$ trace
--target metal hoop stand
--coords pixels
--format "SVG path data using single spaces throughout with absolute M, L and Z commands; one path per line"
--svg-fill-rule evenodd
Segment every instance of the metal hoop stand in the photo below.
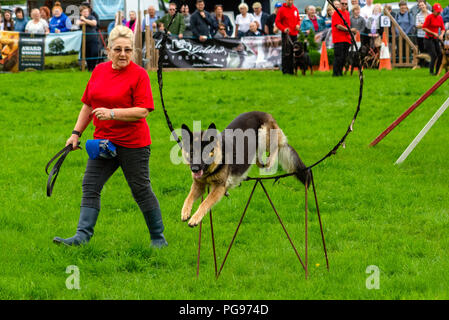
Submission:
M 301 258 L 285 226 L 272 201 L 262 181 L 265 180 L 273 180 L 277 181 L 281 177 L 277 177 L 268 177 L 260 178 L 262 177 L 254 178 L 249 177 L 244 181 L 255 181 L 252 190 L 248 199 L 241 217 L 232 239 L 230 243 L 223 261 L 219 269 L 218 269 L 213 225 L 212 214 L 212 209 L 209 213 L 211 230 L 211 235 L 216 279 L 218 279 L 223 269 L 240 227 L 242 223 L 258 183 L 262 188 L 288 239 L 299 261 L 305 272 L 305 278 L 307 279 L 309 274 L 308 263 L 308 188 L 309 186 L 306 182 L 305 189 L 305 234 L 304 263 Z M 324 235 L 322 222 L 320 214 L 316 190 L 312 172 L 309 168 L 310 180 L 312 185 L 320 228 L 324 254 L 325 255 L 327 270 L 329 270 L 329 265 Z M 200 265 L 201 244 L 202 232 L 202 221 L 199 226 L 199 232 L 198 249 L 196 274 L 197 278 L 199 277 Z M 290 175 L 285 175 L 285 177 Z

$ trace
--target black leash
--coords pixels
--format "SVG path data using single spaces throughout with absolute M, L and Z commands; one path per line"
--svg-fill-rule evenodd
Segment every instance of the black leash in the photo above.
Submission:
M 353 131 L 353 126 L 357 118 L 359 112 L 363 94 L 363 72 L 361 62 L 361 54 L 360 50 L 357 46 L 354 35 L 351 31 L 349 31 L 351 38 L 351 44 L 355 46 L 357 55 L 357 60 L 359 75 L 360 86 L 359 87 L 359 95 L 357 107 L 352 120 L 347 130 L 343 136 L 337 144 L 323 157 L 319 160 L 313 164 L 303 170 L 309 170 L 317 165 L 329 157 L 335 154 L 340 147 L 345 145 L 345 141 L 349 133 Z M 341 13 L 335 6 L 331 0 L 326 0 L 335 10 L 342 20 L 346 28 L 350 30 L 349 25 L 343 17 Z
M 159 51 L 158 68 L 157 72 L 159 89 L 161 102 L 167 124 L 169 128 L 171 133 L 181 149 L 182 149 L 182 144 L 174 129 L 167 112 L 164 101 L 163 94 L 163 77 L 162 73 L 163 69 L 163 59 L 165 55 L 166 51 L 166 44 L 168 36 L 168 31 L 178 13 L 177 10 L 173 16 L 172 16 L 170 21 L 168 25 L 165 29 L 162 38 Z
M 53 156 L 49 162 L 47 164 L 45 168 L 45 172 L 49 175 L 47 182 L 47 195 L 49 198 L 52 194 L 53 188 L 59 173 L 61 167 L 64 161 L 67 156 L 73 149 L 73 148 L 72 144 L 69 144 L 58 152 L 55 156 Z M 56 159 L 58 159 L 53 167 L 49 174 L 48 170 L 50 166 Z

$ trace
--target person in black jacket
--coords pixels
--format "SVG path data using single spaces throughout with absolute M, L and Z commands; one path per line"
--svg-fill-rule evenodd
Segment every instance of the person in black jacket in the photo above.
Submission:
M 196 3 L 197 10 L 192 14 L 190 20 L 191 24 L 191 28 L 193 35 L 199 39 L 202 42 L 206 41 L 207 39 L 211 37 L 211 28 L 213 28 L 213 21 L 210 13 L 204 10 L 205 5 L 203 0 L 197 0 Z
M 262 6 L 260 2 L 256 2 L 252 4 L 253 11 L 253 15 L 258 23 L 258 29 L 263 33 L 264 33 L 267 22 L 269 15 L 265 12 L 262 11 Z
M 226 33 L 228 37 L 232 36 L 233 32 L 233 26 L 228 16 L 223 14 L 223 6 L 220 4 L 216 5 L 215 4 L 214 13 L 215 14 L 211 14 L 212 19 L 214 24 L 213 27 L 212 35 L 214 36 L 218 33 L 220 24 L 224 24 L 226 28 Z

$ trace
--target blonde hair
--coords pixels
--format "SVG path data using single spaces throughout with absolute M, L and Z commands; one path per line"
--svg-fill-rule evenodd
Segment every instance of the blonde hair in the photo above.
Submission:
M 377 9 L 379 13 L 382 13 L 382 8 L 381 4 L 375 4 L 373 7 L 373 14 L 375 9 L 376 10 Z
M 249 9 L 247 4 L 245 3 L 241 3 L 238 7 L 239 11 L 241 8 L 246 8 L 248 10 Z
M 64 12 L 61 6 L 61 4 L 58 0 L 56 3 L 55 1 L 55 4 L 52 9 L 52 13 L 54 13 L 55 9 L 59 9 L 61 12 L 62 13 Z
M 130 40 L 133 45 L 133 43 L 134 35 L 132 30 L 129 28 L 125 26 L 120 25 L 116 25 L 110 33 L 108 40 L 108 48 L 112 48 L 113 42 L 119 38 L 125 38 Z

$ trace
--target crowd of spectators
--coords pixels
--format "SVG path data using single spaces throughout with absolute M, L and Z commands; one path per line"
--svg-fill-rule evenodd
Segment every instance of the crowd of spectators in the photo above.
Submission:
M 30 33 L 38 33 L 42 34 L 67 32 L 79 29 L 79 24 L 73 24 L 71 19 L 64 13 L 61 3 L 57 1 L 52 8 L 45 6 L 31 9 L 29 18 L 26 16 L 22 8 L 18 6 L 14 11 L 14 16 L 12 11 L 8 9 L 3 11 L 0 10 L 0 30 Z M 91 13 L 92 12 L 88 1 L 82 3 L 81 9 L 84 7 L 88 7 Z M 94 19 L 98 20 L 98 16 Z
M 179 9 L 174 2 L 169 4 L 168 12 L 165 16 L 157 17 L 155 7 L 150 6 L 142 20 L 142 31 L 149 27 L 152 32 L 163 31 L 167 28 L 175 12 L 179 13 L 175 18 L 167 31 L 178 38 L 193 37 L 203 42 L 211 38 L 220 38 L 271 35 L 285 33 L 285 29 L 278 21 L 280 8 L 294 6 L 293 0 L 287 0 L 275 3 L 274 10 L 271 14 L 266 13 L 268 8 L 263 8 L 260 2 L 254 2 L 250 8 L 246 3 L 242 2 L 238 7 L 239 14 L 235 18 L 234 25 L 228 16 L 224 14 L 222 5 L 215 5 L 213 12 L 205 11 L 205 0 L 196 0 L 196 9 L 192 14 L 188 5 L 184 3 Z M 325 11 L 321 8 L 310 5 L 305 7 L 304 12 L 300 12 L 295 8 L 298 14 L 294 18 L 293 30 L 289 27 L 288 34 L 296 37 L 300 31 L 306 36 L 313 31 L 316 42 L 325 41 L 328 47 L 335 47 L 336 40 L 332 38 L 339 32 L 351 32 L 360 34 L 362 45 L 378 47 L 381 40 L 383 30 L 381 26 L 382 6 L 371 0 L 334 0 L 335 7 L 349 15 L 348 23 L 352 27 L 346 31 L 339 29 L 335 31 L 334 21 L 336 17 L 333 7 L 329 5 Z M 30 18 L 26 16 L 20 6 L 13 11 L 7 10 L 0 13 L 0 30 L 34 33 L 60 33 L 79 29 L 84 23 L 89 31 L 88 47 L 92 50 L 92 55 L 97 55 L 93 52 L 98 50 L 98 38 L 95 34 L 97 31 L 98 17 L 91 9 L 88 2 L 83 4 L 82 10 L 87 9 L 85 13 L 81 15 L 79 20 L 73 21 L 64 13 L 60 3 L 56 2 L 54 8 L 42 7 L 33 9 L 30 14 Z M 392 12 L 390 5 L 385 6 L 395 19 L 402 30 L 406 34 L 417 44 L 420 52 L 428 52 L 435 61 L 439 57 L 433 57 L 434 47 L 427 39 L 435 37 L 425 25 L 427 19 L 432 13 L 433 7 L 424 0 L 418 0 L 416 5 L 409 7 L 406 1 L 400 0 L 398 12 Z M 135 32 L 137 16 L 135 11 L 129 11 L 129 20 L 124 19 L 122 23 Z M 449 5 L 441 13 L 440 18 L 447 28 L 449 24 Z M 115 25 L 115 20 L 108 26 L 108 31 L 113 29 Z M 443 30 L 444 26 L 436 30 L 436 35 Z M 397 34 L 398 29 L 394 27 Z

